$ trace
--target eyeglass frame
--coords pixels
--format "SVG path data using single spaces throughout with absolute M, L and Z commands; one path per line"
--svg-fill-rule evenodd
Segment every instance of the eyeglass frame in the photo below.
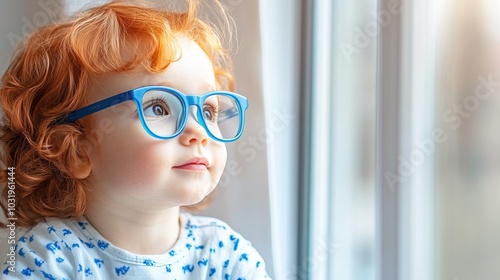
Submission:
M 184 129 L 188 119 L 189 109 L 190 106 L 196 106 L 197 110 L 197 121 L 205 130 L 212 139 L 222 142 L 232 142 L 238 139 L 243 132 L 245 120 L 245 112 L 248 107 L 248 101 L 246 97 L 230 91 L 211 91 L 202 95 L 187 95 L 173 88 L 164 86 L 143 86 L 117 94 L 73 111 L 57 120 L 57 124 L 67 124 L 72 123 L 80 119 L 103 110 L 130 100 L 136 105 L 140 121 L 145 131 L 151 136 L 155 138 L 165 140 L 174 138 L 181 134 Z M 176 95 L 182 104 L 182 112 L 181 121 L 175 133 L 170 136 L 160 136 L 152 132 L 146 123 L 143 111 L 142 97 L 150 90 L 166 91 L 170 93 Z M 208 128 L 202 115 L 204 102 L 209 97 L 215 95 L 223 95 L 231 97 L 235 100 L 240 114 L 238 133 L 233 138 L 225 139 L 216 137 Z M 226 110 L 218 114 L 218 121 L 231 118 L 239 113 L 235 110 Z

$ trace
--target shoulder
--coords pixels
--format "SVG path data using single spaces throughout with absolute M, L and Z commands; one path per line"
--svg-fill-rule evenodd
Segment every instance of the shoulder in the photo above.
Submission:
M 71 248 L 65 240 L 65 236 L 69 233 L 63 229 L 67 229 L 68 221 L 57 219 L 46 219 L 33 227 L 27 231 L 14 242 L 10 244 L 8 257 L 6 262 L 2 264 L 1 271 L 3 277 L 19 277 L 26 278 L 31 277 L 35 279 L 70 279 L 72 274 L 72 268 L 73 256 Z M 52 271 L 58 271 L 58 275 L 51 275 Z
M 188 245 L 191 242 L 196 245 L 195 249 L 203 249 L 205 256 L 209 256 L 207 259 L 217 260 L 220 264 L 221 272 L 220 277 L 226 279 L 235 277 L 242 279 L 268 279 L 264 261 L 260 255 L 252 245 L 250 241 L 246 240 L 243 236 L 234 230 L 226 223 L 216 218 L 192 215 L 187 213 L 182 213 L 181 219 L 184 230 L 187 231 Z

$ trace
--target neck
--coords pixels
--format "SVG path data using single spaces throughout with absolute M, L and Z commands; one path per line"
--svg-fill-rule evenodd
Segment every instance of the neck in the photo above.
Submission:
M 119 205 L 109 203 L 107 204 L 90 204 L 86 213 L 86 217 L 95 229 L 106 239 L 114 245 L 135 254 L 152 255 L 156 255 L 165 253 L 173 247 L 177 240 L 180 232 L 179 207 L 172 207 L 159 210 L 135 209 L 129 205 L 122 207 Z

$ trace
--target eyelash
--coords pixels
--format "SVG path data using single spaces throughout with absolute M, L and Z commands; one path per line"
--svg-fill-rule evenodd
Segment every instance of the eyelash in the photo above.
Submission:
M 166 99 L 162 97 L 157 97 L 159 98 L 155 98 L 149 101 L 145 107 L 144 106 L 143 110 L 150 108 L 150 107 L 159 103 L 160 103 L 166 107 L 168 108 L 169 107 Z
M 166 109 L 168 113 L 169 111 L 170 113 L 170 108 L 166 99 L 162 97 L 157 97 L 147 102 L 145 106 L 143 106 L 143 112 L 147 110 L 156 105 L 160 105 Z
M 210 106 L 212 108 L 215 115 L 216 116 L 217 116 L 219 112 L 218 109 L 219 109 L 218 107 L 218 103 L 212 102 L 206 102 L 203 107 L 205 108 L 205 106 Z

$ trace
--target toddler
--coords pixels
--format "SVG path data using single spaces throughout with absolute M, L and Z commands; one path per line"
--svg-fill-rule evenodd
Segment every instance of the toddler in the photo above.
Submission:
M 214 190 L 222 174 L 227 158 L 225 143 L 237 140 L 243 131 L 245 111 L 248 105 L 247 98 L 232 92 L 233 84 L 227 51 L 222 47 L 217 31 L 197 17 L 198 1 L 187 0 L 187 11 L 162 11 L 136 4 L 115 1 L 85 11 L 68 21 L 50 24 L 34 32 L 18 50 L 0 85 L 0 104 L 4 113 L 0 140 L 5 152 L 0 180 L 4 186 L 2 208 L 10 222 L 27 229 L 26 233 L 10 245 L 13 252 L 0 270 L 1 279 L 268 279 L 263 260 L 250 243 L 226 224 L 216 219 L 192 215 L 184 210 L 186 206 L 196 205 Z

